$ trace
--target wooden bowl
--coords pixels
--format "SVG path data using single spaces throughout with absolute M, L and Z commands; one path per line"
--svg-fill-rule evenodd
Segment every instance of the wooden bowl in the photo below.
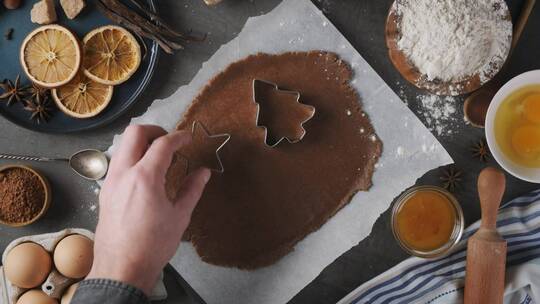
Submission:
M 33 223 L 39 219 L 44 216 L 50 206 L 51 202 L 51 189 L 50 185 L 48 181 L 42 174 L 31 168 L 27 166 L 21 165 L 7 165 L 0 167 L 0 172 L 15 168 L 23 169 L 29 171 L 38 177 L 44 190 L 45 195 L 43 207 L 37 215 L 29 221 L 18 223 L 5 222 L 0 219 L 0 224 L 5 225 L 11 227 L 20 227 L 29 225 Z
M 396 10 L 397 8 L 396 1 L 394 1 L 389 11 L 386 23 L 385 34 L 385 38 L 389 56 L 391 61 L 395 67 L 405 79 L 420 89 L 425 90 L 433 94 L 440 95 L 445 95 L 456 96 L 472 92 L 476 90 L 495 76 L 503 65 L 502 63 L 497 70 L 493 71 L 489 78 L 482 82 L 479 74 L 472 75 L 460 81 L 450 82 L 446 82 L 438 80 L 430 80 L 424 75 L 409 61 L 407 57 L 398 47 L 398 42 L 401 36 L 399 25 L 400 23 L 400 18 L 397 14 Z M 511 16 L 508 8 L 506 5 L 500 8 L 506 11 L 506 19 L 511 21 Z M 510 44 L 512 37 L 510 36 L 509 46 L 506 56 L 507 57 L 510 50 Z

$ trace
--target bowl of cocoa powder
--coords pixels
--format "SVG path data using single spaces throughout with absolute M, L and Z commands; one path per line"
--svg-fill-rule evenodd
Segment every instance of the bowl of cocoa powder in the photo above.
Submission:
M 0 224 L 15 227 L 19 227 L 28 225 L 36 221 L 44 215 L 50 206 L 51 198 L 51 194 L 50 186 L 45 177 L 30 167 L 19 165 L 10 165 L 0 167 Z

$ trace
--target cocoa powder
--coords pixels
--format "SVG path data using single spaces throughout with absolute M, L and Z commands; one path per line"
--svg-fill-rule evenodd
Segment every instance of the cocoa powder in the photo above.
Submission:
M 45 202 L 45 190 L 38 176 L 28 170 L 21 168 L 10 168 L 0 172 L 0 220 L 9 223 L 23 223 L 31 220 L 37 216 L 42 209 Z

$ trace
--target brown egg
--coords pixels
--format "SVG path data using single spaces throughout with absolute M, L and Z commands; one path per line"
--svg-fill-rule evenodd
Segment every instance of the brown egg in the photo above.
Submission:
M 10 250 L 6 258 L 4 270 L 9 281 L 15 285 L 22 288 L 33 288 L 43 283 L 51 271 L 52 262 L 49 253 L 41 246 L 32 242 L 28 242 L 18 245 L 11 250 Z
M 79 283 L 75 283 L 65 290 L 63 295 L 62 296 L 61 300 L 61 304 L 70 304 L 71 301 L 77 288 L 79 285 Z
M 31 290 L 30 290 L 25 293 L 17 300 L 16 304 L 58 304 L 57 300 L 46 295 L 43 291 L 35 289 Z
M 85 277 L 90 271 L 93 261 L 93 241 L 82 235 L 75 234 L 66 237 L 58 243 L 54 251 L 54 263 L 58 271 L 63 275 L 70 278 L 75 278 L 77 279 Z

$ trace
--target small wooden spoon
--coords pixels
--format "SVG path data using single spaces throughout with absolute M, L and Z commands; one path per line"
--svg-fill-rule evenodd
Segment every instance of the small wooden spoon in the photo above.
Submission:
M 478 189 L 481 207 L 481 225 L 478 231 L 468 240 L 467 251 L 465 291 L 465 304 L 497 304 L 503 302 L 505 269 L 506 260 L 507 244 L 505 240 L 500 236 L 496 229 L 497 212 L 503 195 L 505 190 L 505 177 L 503 173 L 497 169 L 489 167 L 481 171 L 478 180 Z
M 500 88 L 504 84 L 500 77 L 501 73 L 507 66 L 513 52 L 518 42 L 529 17 L 535 4 L 536 0 L 527 0 L 524 4 L 516 24 L 513 31 L 513 37 L 510 51 L 508 56 L 506 62 L 497 75 L 497 76 L 481 88 L 476 91 L 466 98 L 463 109 L 464 111 L 465 119 L 471 123 L 474 127 L 484 128 L 487 111 L 490 103 L 496 93 Z

